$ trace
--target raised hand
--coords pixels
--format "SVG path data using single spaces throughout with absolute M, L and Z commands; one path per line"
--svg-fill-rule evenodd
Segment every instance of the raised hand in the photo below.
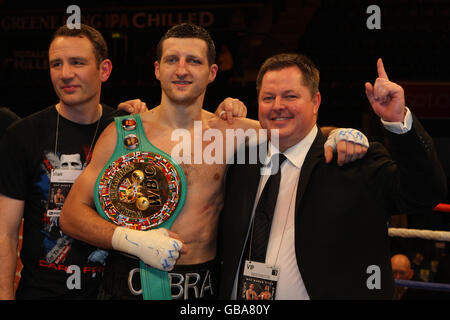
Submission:
M 384 68 L 384 67 L 381 57 L 377 62 L 378 77 L 373 86 L 370 82 L 365 83 L 366 95 L 375 113 L 381 118 L 386 121 L 393 122 L 403 122 L 406 110 L 405 107 L 404 91 L 402 87 L 395 83 L 390 81 Z

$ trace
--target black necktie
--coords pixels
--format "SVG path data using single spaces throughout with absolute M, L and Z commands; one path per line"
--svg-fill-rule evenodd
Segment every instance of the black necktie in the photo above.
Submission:
M 286 156 L 282 154 L 277 154 L 272 156 L 272 168 L 279 163 L 277 172 L 271 175 L 267 181 L 262 192 L 255 210 L 254 226 L 253 227 L 251 239 L 252 239 L 251 246 L 251 260 L 264 263 L 267 251 L 268 239 L 269 239 L 272 221 L 277 200 L 280 183 L 281 173 L 281 165 L 286 158 Z

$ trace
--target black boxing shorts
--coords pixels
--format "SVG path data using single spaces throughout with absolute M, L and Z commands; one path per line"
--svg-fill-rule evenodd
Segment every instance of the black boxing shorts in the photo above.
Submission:
M 143 300 L 141 286 L 139 260 L 134 257 L 114 251 L 109 254 L 103 278 L 103 282 L 100 289 L 98 299 L 105 300 Z M 200 299 L 209 300 L 217 298 L 217 281 L 218 273 L 217 269 L 218 265 L 215 259 L 211 261 L 194 265 L 175 265 L 174 269 L 169 273 L 172 297 L 173 300 L 185 300 Z

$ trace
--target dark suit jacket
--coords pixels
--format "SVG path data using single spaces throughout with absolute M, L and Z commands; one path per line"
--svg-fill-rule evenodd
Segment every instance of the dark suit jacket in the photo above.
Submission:
M 325 163 L 323 148 L 325 140 L 320 130 L 307 155 L 301 170 L 296 200 L 295 217 L 295 248 L 297 263 L 310 299 L 393 299 L 395 288 L 391 269 L 387 223 L 390 214 L 419 212 L 429 210 L 446 196 L 446 178 L 433 147 L 433 142 L 415 117 L 412 130 L 406 134 L 396 135 L 386 131 L 387 142 L 390 146 L 391 154 L 379 143 L 372 143 L 364 159 L 339 167 L 334 159 L 329 165 Z M 220 299 L 229 299 L 238 267 L 248 228 L 259 181 L 259 164 L 250 165 L 231 165 L 227 173 L 225 204 L 221 216 L 218 252 L 222 262 L 219 293 Z M 380 289 L 369 289 L 367 283 L 375 284 L 378 273 Z M 373 271 L 372 266 L 378 266 L 380 271 Z

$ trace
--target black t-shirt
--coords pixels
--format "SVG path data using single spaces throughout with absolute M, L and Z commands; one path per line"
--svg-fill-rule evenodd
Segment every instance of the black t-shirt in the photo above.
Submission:
M 63 173 L 64 178 L 68 172 L 76 174 L 82 170 L 91 159 L 87 159 L 92 142 L 96 140 L 115 115 L 115 110 L 103 104 L 103 114 L 97 130 L 97 123 L 86 125 L 74 123 L 60 116 L 58 125 L 58 114 L 54 105 L 19 121 L 9 127 L 0 143 L 2 154 L 0 158 L 0 192 L 8 197 L 25 201 L 22 251 L 20 255 L 23 265 L 20 282 L 16 295 L 16 299 L 90 299 L 96 297 L 98 286 L 102 277 L 107 252 L 94 247 L 63 234 L 59 226 L 59 213 L 72 183 L 55 181 L 55 175 L 51 179 L 51 171 Z M 57 149 L 55 155 L 56 132 L 58 130 Z M 73 273 L 66 272 L 70 265 Z M 61 171 L 68 169 L 72 171 Z
M 18 116 L 10 110 L 7 108 L 3 107 L 1 108 L 0 109 L 0 138 L 1 138 L 8 127 L 14 122 L 20 119 L 20 117 Z

